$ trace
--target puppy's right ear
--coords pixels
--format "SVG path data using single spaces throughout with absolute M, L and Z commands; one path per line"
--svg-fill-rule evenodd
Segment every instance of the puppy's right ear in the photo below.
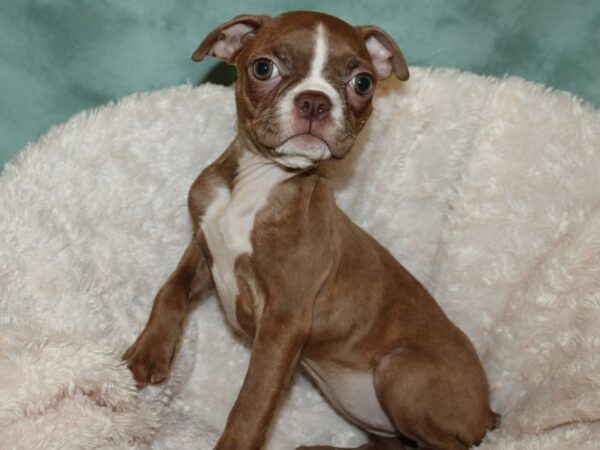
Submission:
M 247 42 L 253 38 L 258 30 L 261 27 L 270 20 L 270 16 L 240 15 L 216 28 L 210 33 L 206 37 L 192 55 L 194 61 L 199 62 L 207 55 L 213 56 L 218 58 L 229 64 L 234 64 L 237 55 Z

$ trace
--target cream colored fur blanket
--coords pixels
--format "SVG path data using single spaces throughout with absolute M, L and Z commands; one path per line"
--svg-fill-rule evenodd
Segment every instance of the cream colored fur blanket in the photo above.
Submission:
M 493 79 L 455 72 L 414 69 L 409 83 L 389 82 L 380 90 L 371 121 L 348 160 L 329 165 L 341 207 L 394 253 L 430 290 L 450 316 L 473 340 L 489 375 L 494 409 L 503 414 L 502 426 L 486 438 L 481 449 L 600 449 L 600 114 L 565 93 L 555 93 L 517 78 Z M 214 297 L 193 308 L 171 379 L 164 385 L 137 392 L 127 369 L 120 362 L 120 355 L 145 324 L 155 292 L 175 266 L 189 238 L 191 227 L 186 205 L 186 191 L 199 171 L 224 150 L 235 133 L 233 94 L 229 88 L 207 85 L 195 88 L 187 86 L 134 96 L 92 112 L 78 114 L 28 147 L 0 178 L 0 449 L 93 448 L 210 449 L 218 437 L 245 373 L 249 349 L 231 334 Z M 273 426 L 268 449 L 289 449 L 302 443 L 352 445 L 364 442 L 364 434 L 340 419 L 307 380 L 298 374 Z

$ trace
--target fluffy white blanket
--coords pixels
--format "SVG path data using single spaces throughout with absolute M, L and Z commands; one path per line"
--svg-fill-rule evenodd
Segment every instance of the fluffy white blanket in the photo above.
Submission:
M 565 93 L 555 93 L 517 78 L 498 80 L 450 71 L 415 69 L 408 84 L 386 83 L 378 95 L 374 115 L 350 158 L 330 166 L 341 206 L 394 253 L 428 287 L 453 320 L 467 332 L 477 347 L 490 378 L 494 409 L 503 414 L 502 426 L 486 438 L 481 449 L 545 449 L 600 448 L 600 190 L 600 114 Z M 143 327 L 156 291 L 176 264 L 191 234 L 185 195 L 196 174 L 223 150 L 235 134 L 232 90 L 207 84 L 196 88 L 186 86 L 130 97 L 96 111 L 78 114 L 28 147 L 0 176 L 0 448 L 105 448 L 210 449 L 218 437 L 245 373 L 249 348 L 231 335 L 215 298 L 196 306 L 190 315 L 171 379 L 164 385 L 137 392 L 119 356 Z M 300 444 L 359 444 L 365 440 L 361 432 L 336 415 L 306 378 L 298 375 L 281 408 L 270 439 L 269 449 L 289 449 Z

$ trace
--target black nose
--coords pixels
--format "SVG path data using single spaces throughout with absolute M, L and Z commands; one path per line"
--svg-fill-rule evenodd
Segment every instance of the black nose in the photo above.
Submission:
M 295 105 L 300 117 L 311 120 L 321 121 L 327 118 L 332 105 L 330 99 L 323 93 L 316 91 L 305 91 L 298 94 L 295 99 Z

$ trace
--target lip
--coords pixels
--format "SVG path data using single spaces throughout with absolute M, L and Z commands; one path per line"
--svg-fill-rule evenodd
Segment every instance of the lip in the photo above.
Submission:
M 278 146 L 278 147 L 284 145 L 284 144 L 292 139 L 296 138 L 300 138 L 304 137 L 309 138 L 311 137 L 321 141 L 322 142 L 331 150 L 331 147 L 329 143 L 322 137 L 316 134 L 309 132 L 307 133 L 298 133 L 294 135 L 288 137 L 281 142 Z

